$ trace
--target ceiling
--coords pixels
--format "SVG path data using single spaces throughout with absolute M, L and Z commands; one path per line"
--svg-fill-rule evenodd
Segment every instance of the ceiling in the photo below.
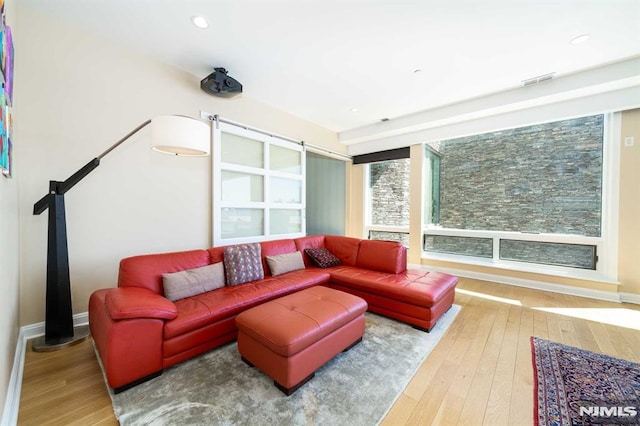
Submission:
M 214 67 L 223 67 L 245 87 L 242 96 L 253 98 L 337 132 L 344 132 L 378 123 L 383 118 L 394 118 L 520 87 L 523 80 L 550 73 L 561 76 L 640 55 L 640 0 L 487 0 L 483 1 L 385 0 L 282 0 L 278 1 L 232 0 L 20 0 L 20 7 L 32 7 L 70 25 L 78 26 L 182 69 L 201 79 L 212 72 Z M 209 29 L 198 29 L 190 22 L 193 15 L 201 15 L 209 21 Z M 574 37 L 587 33 L 590 40 L 577 45 L 569 43 Z

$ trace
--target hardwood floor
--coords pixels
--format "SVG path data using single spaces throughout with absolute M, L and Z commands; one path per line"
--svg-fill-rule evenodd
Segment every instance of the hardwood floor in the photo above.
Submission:
M 533 374 L 529 338 L 533 335 L 550 340 L 634 361 L 640 363 L 640 306 L 599 301 L 462 278 L 457 289 L 455 303 L 463 306 L 461 311 L 443 338 L 423 364 L 383 421 L 381 425 L 531 425 L 533 416 Z M 106 388 L 90 341 L 54 353 L 37 353 L 27 350 L 18 421 L 20 425 L 64 424 L 91 425 L 117 425 Z

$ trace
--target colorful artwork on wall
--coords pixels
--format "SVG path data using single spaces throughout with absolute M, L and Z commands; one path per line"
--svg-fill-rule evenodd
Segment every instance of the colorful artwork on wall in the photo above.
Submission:
M 5 16 L 4 1 L 0 0 L 0 68 L 2 87 L 0 91 L 0 170 L 4 176 L 11 177 L 12 173 L 13 160 L 12 113 L 13 89 L 13 76 L 14 52 L 11 28 L 5 24 Z
M 2 58 L 3 64 L 3 71 L 5 78 L 5 83 L 4 88 L 9 98 L 9 102 L 12 103 L 13 81 L 13 58 L 14 52 L 12 36 L 11 29 L 9 26 L 5 26 L 5 30 L 4 32 L 5 36 L 3 41 L 4 47 L 4 53 Z
M 8 97 L 4 92 L 0 94 L 0 166 L 3 170 L 3 174 L 6 176 L 11 176 L 12 156 L 12 142 L 11 131 L 12 127 L 11 109 L 8 102 Z

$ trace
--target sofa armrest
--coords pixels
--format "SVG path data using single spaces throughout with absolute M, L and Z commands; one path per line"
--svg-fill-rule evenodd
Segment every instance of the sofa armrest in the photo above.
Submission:
M 135 287 L 123 287 L 109 290 L 105 298 L 105 303 L 110 316 L 115 320 L 140 318 L 173 319 L 177 316 L 177 309 L 174 303 L 162 296 L 148 289 Z

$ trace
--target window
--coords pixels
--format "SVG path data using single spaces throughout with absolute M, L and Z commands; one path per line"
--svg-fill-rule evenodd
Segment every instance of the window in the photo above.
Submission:
M 425 200 L 424 219 L 424 223 L 431 224 L 438 224 L 440 220 L 440 155 L 433 149 L 429 146 L 425 144 L 425 157 L 423 175 L 423 199 Z
M 347 165 L 346 161 L 311 152 L 306 150 L 306 230 L 308 235 L 320 235 L 324 234 L 345 235 L 346 215 L 346 187 Z
M 213 241 L 215 245 L 303 236 L 305 232 L 304 214 L 305 188 L 304 178 L 305 164 L 302 146 L 293 142 L 224 122 L 214 124 L 213 169 Z
M 423 178 L 424 192 L 424 252 L 426 256 L 448 260 L 471 261 L 481 264 L 489 259 L 492 264 L 536 272 L 572 271 L 569 275 L 580 276 L 580 270 L 597 271 L 606 276 L 598 258 L 605 255 L 604 209 L 607 116 L 597 115 L 430 143 L 425 145 Z
M 367 178 L 368 182 L 366 231 L 369 239 L 398 241 L 409 247 L 409 184 L 410 158 L 403 158 L 372 163 L 368 165 Z

